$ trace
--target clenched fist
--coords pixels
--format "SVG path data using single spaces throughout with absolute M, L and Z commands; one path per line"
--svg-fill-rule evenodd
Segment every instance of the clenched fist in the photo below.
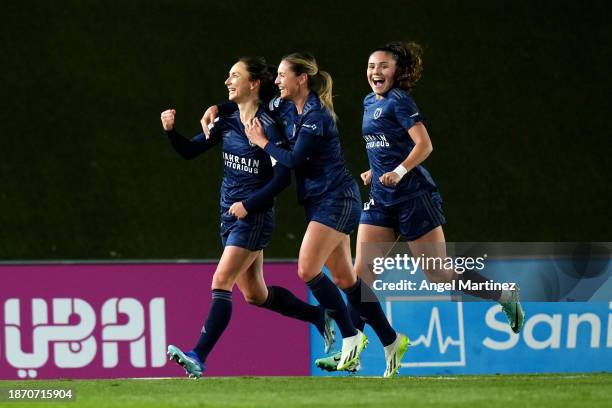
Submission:
M 172 109 L 164 110 L 161 114 L 161 119 L 162 125 L 164 130 L 168 131 L 174 129 L 176 110 Z
M 365 172 L 361 173 L 361 175 L 360 175 L 364 185 L 368 186 L 371 182 L 372 177 L 372 173 L 371 169 L 370 169 Z
M 235 202 L 228 210 L 229 214 L 234 216 L 239 219 L 241 219 L 245 218 L 248 214 L 248 212 L 244 206 L 245 205 L 241 202 Z
M 395 188 L 399 182 L 402 178 L 401 176 L 394 171 L 393 171 L 383 174 L 379 179 L 379 180 L 384 186 L 391 187 Z

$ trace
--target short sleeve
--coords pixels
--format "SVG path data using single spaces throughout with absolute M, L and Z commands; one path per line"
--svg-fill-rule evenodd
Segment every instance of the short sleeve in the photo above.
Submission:
M 417 123 L 423 121 L 423 118 L 420 113 L 416 104 L 412 98 L 407 95 L 402 96 L 404 97 L 398 98 L 395 102 L 395 112 L 396 118 L 402 127 L 407 130 L 409 129 Z

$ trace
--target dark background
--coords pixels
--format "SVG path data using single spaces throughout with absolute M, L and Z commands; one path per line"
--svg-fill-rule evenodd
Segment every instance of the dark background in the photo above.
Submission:
M 610 241 L 610 110 L 607 101 L 611 92 L 612 7 L 608 1 L 420 1 L 358 2 L 320 1 L 275 3 L 244 1 L 11 1 L 2 3 L 2 146 L 0 150 L 0 260 L 168 258 L 217 258 L 221 251 L 218 235 L 218 189 L 223 168 L 219 149 L 186 162 L 172 151 L 161 130 L 159 112 L 170 107 L 177 108 L 177 128 L 187 135 L 199 132 L 199 120 L 206 106 L 226 99 L 226 72 L 239 56 L 260 54 L 277 64 L 283 54 L 296 50 L 308 50 L 316 54 L 320 67 L 333 74 L 335 102 L 345 156 L 355 177 L 368 166 L 360 131 L 363 97 L 370 91 L 364 73 L 370 50 L 394 39 L 418 41 L 424 48 L 424 75 L 413 95 L 425 117 L 435 150 L 425 163 L 441 189 L 448 222 L 445 228 L 448 241 Z M 295 258 L 305 225 L 292 188 L 281 195 L 277 208 L 277 228 L 266 256 Z

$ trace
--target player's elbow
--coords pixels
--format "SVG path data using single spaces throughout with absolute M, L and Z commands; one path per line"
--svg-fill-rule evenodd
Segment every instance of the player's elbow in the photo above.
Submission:
M 188 147 L 190 146 L 184 146 L 180 144 L 173 141 L 171 144 L 177 154 L 184 159 L 188 159 L 187 160 L 195 158 L 198 154 L 192 149 Z
M 285 158 L 287 159 L 283 162 L 281 163 L 291 170 L 297 168 L 301 166 L 307 161 L 307 157 L 303 157 L 294 153 L 292 153 Z
M 425 158 L 429 156 L 433 151 L 433 146 L 431 142 L 430 141 L 426 141 L 422 143 L 421 148 L 422 153 Z

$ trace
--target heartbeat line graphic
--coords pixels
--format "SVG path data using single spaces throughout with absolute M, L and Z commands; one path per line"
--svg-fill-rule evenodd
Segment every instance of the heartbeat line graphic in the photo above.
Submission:
M 461 339 L 455 340 L 449 336 L 445 338 L 443 336 L 438 306 L 432 309 L 427 335 L 420 335 L 412 344 L 413 346 L 417 346 L 421 344 L 428 348 L 431 346 L 435 329 L 436 338 L 440 353 L 445 354 L 449 346 L 461 346 L 462 344 Z

